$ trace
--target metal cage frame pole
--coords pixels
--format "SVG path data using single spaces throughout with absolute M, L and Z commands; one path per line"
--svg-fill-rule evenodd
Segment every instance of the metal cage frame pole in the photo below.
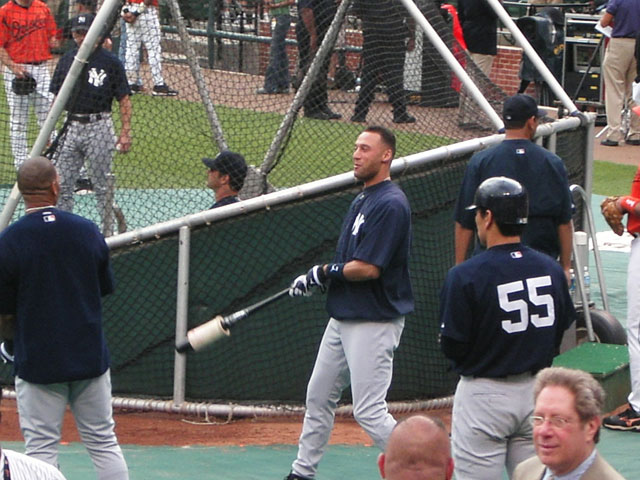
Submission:
M 219 150 L 223 150 L 227 149 L 227 145 L 222 128 L 221 124 L 216 112 L 205 82 L 185 24 L 177 0 L 169 0 L 168 4 L 171 14 L 176 22 L 179 36 L 185 51 L 187 64 L 188 64 L 195 81 L 200 97 L 204 105 L 211 129 Z
M 184 338 L 187 334 L 188 322 L 189 277 L 190 259 L 190 246 L 191 230 L 188 226 L 184 226 L 179 229 L 178 271 L 177 276 L 176 313 L 176 340 Z M 175 352 L 174 357 L 174 369 L 173 402 L 176 405 L 180 405 L 185 401 L 186 381 L 186 374 L 187 354 Z

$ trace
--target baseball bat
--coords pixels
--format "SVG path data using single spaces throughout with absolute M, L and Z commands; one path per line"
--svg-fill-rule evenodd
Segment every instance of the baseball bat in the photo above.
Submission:
M 286 288 L 262 300 L 226 316 L 218 315 L 203 324 L 188 331 L 185 338 L 177 342 L 175 347 L 177 352 L 182 353 L 193 351 L 198 351 L 225 336 L 230 336 L 230 328 L 237 322 L 269 304 L 274 302 L 288 294 L 289 288 Z

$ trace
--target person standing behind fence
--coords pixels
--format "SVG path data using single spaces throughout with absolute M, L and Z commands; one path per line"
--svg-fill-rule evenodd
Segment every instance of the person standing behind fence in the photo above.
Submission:
M 636 105 L 631 96 L 632 84 L 636 76 L 635 38 L 640 30 L 640 9 L 637 0 L 610 0 L 607 5 L 605 13 L 600 20 L 600 24 L 604 27 L 612 25 L 613 29 L 605 53 L 603 64 L 603 76 L 605 87 L 605 107 L 607 118 L 607 136 L 600 143 L 605 146 L 618 146 L 620 141 L 624 140 L 627 145 L 640 145 L 640 117 L 636 115 L 630 115 L 628 132 L 623 132 L 622 117 L 625 99 L 628 103 L 629 110 Z
M 102 296 L 113 293 L 114 285 L 107 244 L 94 223 L 79 216 L 55 208 L 60 189 L 56 169 L 46 157 L 36 157 L 25 160 L 18 172 L 17 184 L 25 203 L 25 215 L 5 229 L 0 235 L 0 329 L 5 332 L 13 327 L 15 354 L 14 368 L 16 397 L 21 431 L 25 438 L 25 453 L 57 467 L 62 424 L 66 406 L 70 405 L 81 438 L 92 460 L 100 480 L 129 480 L 128 469 L 114 431 L 111 401 L 110 361 L 102 324 Z
M 455 264 L 463 262 L 474 239 L 475 225 L 473 212 L 466 211 L 465 207 L 472 203 L 473 196 L 479 184 L 485 179 L 495 176 L 505 176 L 518 181 L 526 188 L 529 196 L 529 220 L 522 237 L 524 244 L 559 259 L 568 280 L 571 261 L 573 231 L 571 194 L 569 189 L 567 172 L 562 159 L 532 141 L 541 117 L 546 113 L 539 109 L 535 100 L 528 95 L 518 94 L 504 100 L 503 115 L 506 132 L 504 140 L 498 145 L 478 152 L 473 155 L 466 169 L 455 210 Z M 476 243 L 476 253 L 483 249 Z
M 337 10 L 335 0 L 298 0 L 298 20 L 296 24 L 296 30 L 300 59 L 300 71 L 305 75 L 313 59 L 321 45 L 335 15 Z M 329 52 L 322 63 L 303 102 L 304 116 L 310 118 L 324 120 L 340 119 L 341 115 L 331 110 L 328 105 L 327 79 L 331 57 L 331 52 Z
M 126 23 L 126 29 L 125 66 L 131 90 L 135 93 L 142 91 L 142 86 L 140 80 L 140 49 L 143 42 L 147 50 L 148 59 L 154 84 L 151 95 L 158 96 L 176 96 L 178 91 L 172 89 L 165 83 L 162 71 L 161 30 L 158 11 L 158 0 L 129 0 L 122 10 L 122 17 Z
M 66 211 L 72 211 L 74 206 L 73 190 L 81 169 L 86 160 L 88 164 L 88 174 L 94 188 L 97 206 L 104 227 L 107 211 L 111 206 L 107 205 L 108 177 L 111 171 L 113 156 L 116 149 L 124 153 L 130 150 L 131 142 L 131 94 L 122 63 L 115 55 L 101 47 L 97 47 L 89 56 L 88 63 L 77 80 L 74 91 L 66 104 L 68 128 L 61 140 L 60 150 L 56 160 L 61 178 L 61 186 L 59 208 Z M 63 56 L 56 67 L 51 84 L 51 92 L 57 96 L 77 53 L 95 16 L 91 14 L 81 14 L 72 19 L 71 29 L 74 40 L 78 47 Z M 111 111 L 114 98 L 118 101 L 120 109 L 121 129 L 116 142 Z
M 50 76 L 47 61 L 52 58 L 51 49 L 57 47 L 59 43 L 57 27 L 54 18 L 46 4 L 39 0 L 11 0 L 0 7 L 0 61 L 4 66 L 4 84 L 10 116 L 10 141 L 16 170 L 28 156 L 28 145 L 27 136 L 30 105 L 32 106 L 39 126 L 44 123 L 54 97 L 49 91 Z M 35 79 L 35 85 L 24 89 L 19 88 L 20 79 L 30 78 Z
M 290 77 L 289 74 L 289 63 L 286 48 L 286 39 L 291 23 L 290 6 L 294 4 L 295 0 L 275 0 L 272 2 L 266 2 L 265 6 L 270 9 L 270 17 L 275 20 L 275 27 L 272 32 L 269 63 L 265 75 L 264 84 L 262 88 L 258 89 L 256 93 L 261 94 L 280 94 L 289 92 Z
M 222 151 L 214 159 L 210 158 L 203 158 L 202 161 L 208 170 L 207 182 L 207 186 L 214 191 L 215 197 L 215 203 L 209 208 L 216 208 L 235 203 L 239 201 L 238 194 L 244 184 L 248 169 L 244 157 L 240 154 L 229 151 Z
M 324 291 L 328 287 L 326 307 L 331 317 L 324 333 L 307 389 L 306 409 L 297 457 L 286 480 L 314 479 L 333 427 L 335 409 L 344 389 L 351 384 L 354 417 L 380 450 L 384 450 L 396 422 L 387 409 L 386 396 L 392 379 L 394 350 L 398 347 L 406 316 L 414 310 L 414 301 L 408 266 L 412 234 L 410 205 L 403 191 L 390 180 L 390 166 L 395 154 L 396 137 L 384 127 L 368 127 L 356 139 L 353 160 L 355 177 L 364 183 L 364 190 L 354 199 L 344 220 L 332 264 L 316 265 L 292 282 L 289 292 L 291 296 L 308 296 L 315 290 Z
M 486 0 L 458 0 L 458 16 L 462 29 L 464 39 L 470 58 L 488 79 L 489 78 L 493 62 L 497 54 L 497 15 Z M 460 127 L 465 128 L 479 126 L 478 118 L 479 112 L 473 107 L 477 104 L 469 95 L 464 86 L 461 91 L 459 116 L 458 121 Z
M 362 57 L 364 65 L 361 75 L 361 85 L 351 122 L 365 122 L 370 106 L 374 99 L 377 84 L 384 84 L 392 107 L 394 123 L 413 123 L 417 120 L 407 112 L 407 103 L 403 84 L 405 56 L 407 50 L 411 51 L 414 47 L 414 35 L 404 6 L 396 0 L 357 0 L 354 4 L 357 14 L 362 21 L 363 43 Z

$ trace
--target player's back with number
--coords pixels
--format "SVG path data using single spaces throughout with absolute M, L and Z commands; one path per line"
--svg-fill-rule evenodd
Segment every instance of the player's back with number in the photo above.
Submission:
M 536 371 L 550 364 L 563 334 L 573 317 L 573 308 L 562 268 L 551 258 L 521 244 L 510 244 L 496 247 L 453 268 L 448 274 L 442 291 L 443 325 L 442 335 L 469 346 L 467 356 L 454 367 L 461 375 L 496 377 L 530 371 Z M 457 298 L 454 302 L 443 301 L 448 297 Z

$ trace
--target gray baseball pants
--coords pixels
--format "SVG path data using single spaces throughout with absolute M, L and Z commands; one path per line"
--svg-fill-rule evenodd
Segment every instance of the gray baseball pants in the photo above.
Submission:
M 25 440 L 25 453 L 58 467 L 58 447 L 61 436 L 62 424 L 66 406 L 69 405 L 82 441 L 90 456 L 97 471 L 99 480 L 129 480 L 128 469 L 114 431 L 115 423 L 112 416 L 110 371 L 108 370 L 97 378 L 62 383 L 46 384 L 30 383 L 17 376 L 15 383 L 20 427 Z
M 404 316 L 389 322 L 353 321 L 341 321 L 331 318 L 322 339 L 314 368 L 307 388 L 306 409 L 299 445 L 297 458 L 292 465 L 292 471 L 299 476 L 313 478 L 330 437 L 334 422 L 336 407 L 343 391 L 350 383 L 353 397 L 353 416 L 381 450 L 385 448 L 388 438 L 397 422 L 387 409 L 386 396 L 392 379 L 394 350 L 398 347 L 404 325 Z

